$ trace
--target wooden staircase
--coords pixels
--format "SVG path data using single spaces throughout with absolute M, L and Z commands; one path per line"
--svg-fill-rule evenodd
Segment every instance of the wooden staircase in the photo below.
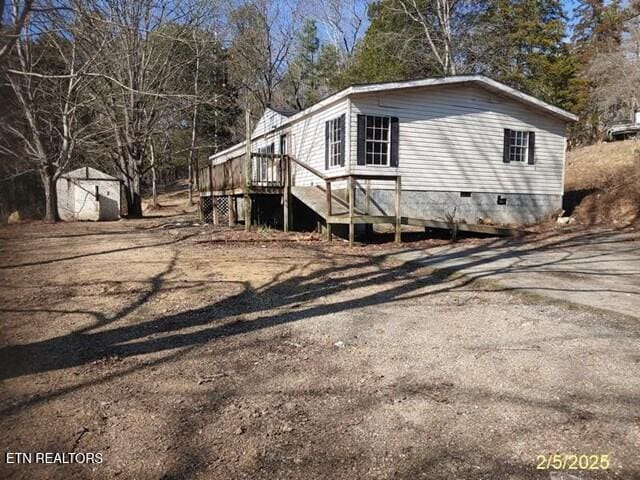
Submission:
M 319 186 L 293 186 L 290 193 L 326 221 L 329 216 L 326 193 L 326 189 Z M 349 212 L 348 202 L 334 194 L 331 194 L 331 217 L 348 216 Z M 365 215 L 365 213 L 355 208 L 354 212 L 359 215 Z

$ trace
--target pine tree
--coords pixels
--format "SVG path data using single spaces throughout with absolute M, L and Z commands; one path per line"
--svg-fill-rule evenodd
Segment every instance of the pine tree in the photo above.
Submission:
M 320 97 L 317 66 L 318 54 L 320 47 L 318 36 L 317 24 L 314 20 L 306 19 L 296 41 L 294 55 L 288 69 L 285 87 L 285 98 L 290 108 L 301 110 L 317 102 Z
M 554 101 L 555 89 L 551 87 L 552 80 L 559 78 L 557 70 L 564 70 L 566 66 L 563 57 L 568 53 L 563 47 L 563 39 L 566 25 L 560 0 L 495 0 L 489 2 L 480 22 L 484 49 L 482 53 L 480 70 L 498 80 L 548 101 Z
M 394 0 L 382 0 L 370 5 L 368 13 L 370 25 L 364 37 L 357 46 L 355 55 L 343 74 L 340 81 L 343 86 L 354 83 L 380 82 L 398 80 L 423 76 L 436 75 L 437 68 L 424 58 L 423 49 L 415 39 L 420 37 L 420 33 L 416 24 L 412 22 L 399 12 Z

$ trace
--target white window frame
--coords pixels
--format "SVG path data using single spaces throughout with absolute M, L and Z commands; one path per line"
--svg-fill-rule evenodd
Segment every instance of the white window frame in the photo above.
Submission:
M 521 164 L 528 164 L 529 142 L 529 131 L 519 130 L 509 130 L 509 147 L 508 158 L 509 162 L 515 162 Z
M 329 120 L 329 137 L 328 141 L 329 155 L 329 168 L 342 166 L 342 160 L 343 156 L 342 147 L 342 116 Z
M 365 135 L 364 144 L 365 150 L 364 154 L 366 167 L 389 167 L 391 164 L 391 116 L 365 115 Z M 382 151 L 382 146 L 379 152 L 375 151 L 375 144 L 386 145 L 386 156 Z M 374 163 L 369 161 L 369 155 L 373 157 L 378 156 L 380 163 Z M 379 128 L 376 124 L 376 119 L 380 120 L 381 125 Z M 370 131 L 373 131 L 373 139 L 368 138 Z M 384 138 L 384 130 L 386 130 L 386 141 Z M 371 144 L 372 149 L 368 148 Z M 384 124 L 386 120 L 386 128 Z M 376 132 L 380 132 L 379 136 Z

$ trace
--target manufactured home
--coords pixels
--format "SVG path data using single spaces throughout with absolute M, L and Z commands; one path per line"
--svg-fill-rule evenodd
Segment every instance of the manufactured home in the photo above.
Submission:
M 575 115 L 486 77 L 473 75 L 351 86 L 298 113 L 267 109 L 252 131 L 250 145 L 245 141 L 210 157 L 210 164 L 200 172 L 200 188 L 205 210 L 223 204 L 235 221 L 245 210 L 248 224 L 266 207 L 279 210 L 285 229 L 296 215 L 315 215 L 331 234 L 331 225 L 348 224 L 351 241 L 356 224 L 395 223 L 398 238 L 401 224 L 435 227 L 454 225 L 460 229 L 483 231 L 483 226 L 515 226 L 536 223 L 559 212 L 562 206 L 567 125 L 578 120 Z M 305 205 L 298 214 L 295 205 Z

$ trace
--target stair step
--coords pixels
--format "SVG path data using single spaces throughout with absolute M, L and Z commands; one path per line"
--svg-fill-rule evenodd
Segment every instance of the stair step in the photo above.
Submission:
M 324 219 L 326 219 L 328 215 L 326 197 L 326 191 L 322 187 L 316 186 L 296 186 L 291 188 L 291 193 L 294 196 Z M 332 194 L 332 216 L 348 215 L 348 204 L 342 199 Z M 358 210 L 353 210 L 357 214 L 364 214 Z

